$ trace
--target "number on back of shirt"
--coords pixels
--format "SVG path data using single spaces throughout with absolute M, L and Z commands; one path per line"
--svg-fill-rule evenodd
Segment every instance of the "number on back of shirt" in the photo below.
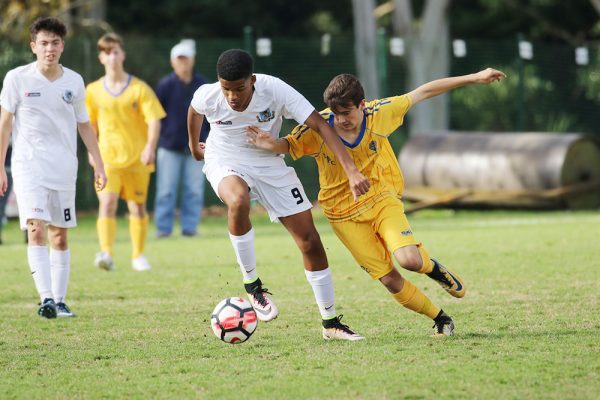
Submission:
M 298 200 L 297 201 L 296 204 L 300 204 L 303 203 L 304 200 L 300 191 L 298 188 L 293 188 L 292 190 L 291 188 L 291 193 L 294 198 Z

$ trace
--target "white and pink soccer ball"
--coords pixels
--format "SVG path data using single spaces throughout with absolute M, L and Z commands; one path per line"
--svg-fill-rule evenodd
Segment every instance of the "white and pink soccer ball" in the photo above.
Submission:
M 250 302 L 244 298 L 238 297 L 231 297 L 223 300 L 214 308 L 211 318 L 211 327 L 215 335 L 224 342 L 235 344 L 244 342 L 249 339 L 256 329 L 258 321 L 256 314 Z

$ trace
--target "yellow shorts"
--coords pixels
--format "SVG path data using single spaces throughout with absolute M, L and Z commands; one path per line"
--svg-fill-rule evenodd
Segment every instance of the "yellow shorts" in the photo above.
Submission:
M 115 193 L 119 194 L 121 198 L 127 201 L 133 201 L 139 204 L 143 204 L 146 202 L 151 172 L 138 169 L 116 169 L 106 168 L 107 184 L 103 190 L 99 193 Z
M 393 268 L 392 253 L 399 248 L 411 245 L 419 245 L 415 239 L 405 214 L 403 205 L 401 200 L 389 196 L 374 204 L 372 208 L 349 220 L 338 222 L 330 222 L 334 231 L 362 268 L 374 279 L 378 279 L 389 273 Z

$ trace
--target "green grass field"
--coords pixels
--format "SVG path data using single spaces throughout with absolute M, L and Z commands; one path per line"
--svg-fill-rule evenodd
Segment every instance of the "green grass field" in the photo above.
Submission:
M 205 218 L 199 238 L 154 239 L 152 231 L 145 251 L 155 268 L 146 274 L 132 271 L 129 264 L 130 247 L 125 219 L 120 221 L 116 254 L 117 271 L 110 273 L 93 269 L 92 262 L 97 248 L 94 218 L 82 218 L 70 235 L 73 266 L 68 301 L 78 318 L 46 321 L 36 315 L 37 296 L 26 261 L 26 249 L 16 221 L 11 221 L 3 233 L 5 244 L 0 247 L 0 399 L 138 398 L 143 399 L 327 399 L 594 399 L 600 391 L 600 212 L 473 212 L 425 211 L 411 217 L 413 229 L 432 254 L 462 276 L 469 289 L 464 299 L 453 299 L 427 277 L 408 272 L 404 274 L 456 319 L 456 336 L 438 341 L 430 337 L 432 322 L 399 306 L 379 283 L 371 280 L 353 261 L 321 217 L 316 220 L 334 272 L 338 311 L 349 325 L 367 337 L 363 342 L 325 342 L 320 335 L 320 318 L 302 268 L 300 254 L 282 226 L 268 223 L 264 216 L 255 216 L 260 277 L 274 294 L 281 313 L 277 321 L 260 325 L 252 338 L 242 345 L 227 345 L 213 336 L 209 323 L 211 310 L 221 298 L 244 295 L 240 275 L 227 235 L 225 218 Z

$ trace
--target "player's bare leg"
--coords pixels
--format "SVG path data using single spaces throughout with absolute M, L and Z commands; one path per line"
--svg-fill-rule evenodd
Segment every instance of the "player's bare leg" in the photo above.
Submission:
M 219 184 L 218 190 L 219 196 L 228 207 L 228 227 L 231 242 L 244 279 L 244 286 L 250 300 L 256 312 L 258 319 L 265 322 L 275 319 L 279 313 L 278 309 L 269 295 L 268 289 L 262 286 L 262 282 L 256 272 L 256 258 L 254 244 L 254 233 L 249 216 L 250 210 L 250 201 L 249 188 L 245 181 L 239 177 L 231 175 L 224 178 Z
M 327 340 L 338 339 L 354 341 L 364 339 L 364 337 L 354 332 L 346 325 L 340 322 L 342 316 L 337 316 L 334 305 L 334 292 L 332 278 L 324 248 L 319 235 L 315 227 L 310 209 L 294 215 L 280 218 L 281 222 L 291 234 L 302 254 L 306 276 L 313 290 L 317 304 L 323 320 L 323 338 Z

